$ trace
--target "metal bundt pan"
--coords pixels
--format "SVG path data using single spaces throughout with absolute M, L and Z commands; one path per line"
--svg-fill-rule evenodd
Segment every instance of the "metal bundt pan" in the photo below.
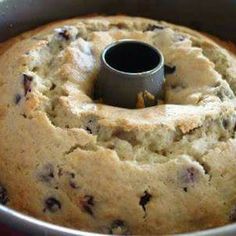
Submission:
M 232 41 L 236 43 L 236 28 L 234 20 L 236 16 L 236 0 L 209 0 L 205 1 L 193 0 L 104 0 L 13 0 L 0 0 L 0 42 L 5 40 L 22 32 L 51 21 L 89 14 L 125 14 L 137 16 L 141 16 L 164 20 L 178 24 L 185 25 L 195 29 L 207 32 L 220 37 L 223 39 Z M 30 235 L 45 235 L 70 236 L 79 235 L 84 236 L 97 235 L 91 233 L 65 228 L 40 221 L 17 212 L 6 207 L 0 206 L 0 222 L 20 231 Z M 186 235 L 200 235 L 223 236 L 236 235 L 236 224 L 232 224 L 224 227 L 188 234 Z

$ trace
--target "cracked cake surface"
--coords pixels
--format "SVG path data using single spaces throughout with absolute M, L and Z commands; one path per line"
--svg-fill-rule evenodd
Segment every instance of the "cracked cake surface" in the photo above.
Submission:
M 22 35 L 0 45 L 0 203 L 40 219 L 57 224 L 82 230 L 110 234 L 163 234 L 195 231 L 225 225 L 236 221 L 236 152 L 235 128 L 236 120 L 235 103 L 236 81 L 236 60 L 233 54 L 206 36 L 186 28 L 166 23 L 140 18 L 121 16 L 113 17 L 90 17 L 74 19 L 53 23 Z M 161 50 L 165 59 L 165 98 L 156 106 L 139 109 L 127 109 L 109 106 L 93 99 L 94 86 L 100 66 L 100 56 L 103 49 L 112 42 L 121 39 L 133 39 L 146 42 Z

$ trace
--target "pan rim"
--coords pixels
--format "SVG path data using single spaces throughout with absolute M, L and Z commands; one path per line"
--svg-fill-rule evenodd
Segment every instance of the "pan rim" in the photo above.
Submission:
M 35 232 L 44 230 L 49 233 L 48 236 L 51 233 L 57 233 L 57 235 L 65 235 L 65 234 L 69 236 L 101 236 L 106 234 L 102 234 L 96 233 L 83 231 L 57 225 L 37 219 L 31 216 L 26 215 L 10 208 L 2 205 L 0 205 L 0 222 L 3 224 L 12 226 L 12 222 L 14 222 L 10 219 L 16 219 L 15 223 L 13 227 L 17 228 L 18 225 L 18 230 L 20 231 L 19 227 L 21 226 L 33 229 L 34 231 Z M 215 236 L 224 234 L 231 233 L 233 234 L 236 230 L 236 223 L 232 224 L 231 224 L 201 231 L 179 234 L 177 235 L 190 236 Z M 5 219 L 9 219 L 6 223 Z

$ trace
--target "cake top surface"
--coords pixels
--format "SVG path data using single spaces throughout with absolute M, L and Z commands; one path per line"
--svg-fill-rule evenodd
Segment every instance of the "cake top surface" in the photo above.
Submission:
M 220 225 L 227 223 L 232 215 L 233 206 L 236 202 L 234 188 L 236 181 L 234 171 L 236 163 L 232 153 L 235 148 L 235 96 L 236 86 L 235 59 L 232 54 L 205 36 L 185 28 L 151 20 L 122 16 L 115 17 L 97 17 L 73 19 L 48 25 L 22 35 L 4 44 L 0 49 L 0 138 L 0 169 L 4 170 L 0 175 L 0 183 L 8 192 L 10 206 L 46 220 L 81 229 L 114 233 L 112 227 L 120 233 L 168 233 L 188 231 Z M 132 39 L 145 42 L 159 49 L 164 54 L 166 71 L 165 78 L 165 98 L 156 106 L 140 109 L 127 109 L 109 106 L 93 99 L 94 86 L 100 67 L 100 56 L 104 48 L 111 43 L 122 39 Z M 225 186 L 231 186 L 226 191 Z

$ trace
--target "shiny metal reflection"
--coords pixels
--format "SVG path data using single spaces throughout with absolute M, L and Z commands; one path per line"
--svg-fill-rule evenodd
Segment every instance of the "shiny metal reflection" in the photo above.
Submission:
M 95 91 L 95 99 L 102 99 L 103 103 L 114 106 L 128 108 L 139 108 L 137 105 L 139 98 L 145 101 L 145 107 L 157 105 L 157 100 L 163 98 L 164 90 L 163 92 L 164 76 L 164 58 L 161 52 L 156 48 L 144 42 L 133 40 L 120 40 L 113 43 L 104 49 L 101 58 L 101 69 L 96 82 Z

